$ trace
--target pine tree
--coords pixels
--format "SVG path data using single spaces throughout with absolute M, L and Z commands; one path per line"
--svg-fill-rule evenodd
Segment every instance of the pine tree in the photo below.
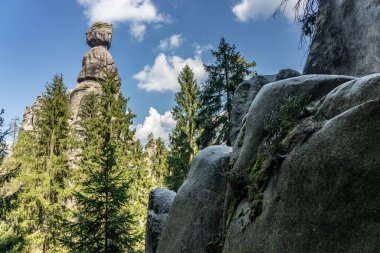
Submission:
M 66 208 L 68 177 L 67 155 L 69 132 L 68 120 L 69 116 L 68 106 L 69 100 L 62 76 L 55 76 L 53 82 L 47 85 L 41 109 L 38 114 L 34 132 L 21 132 L 13 151 L 12 155 L 2 168 L 2 172 L 20 166 L 19 171 L 7 184 L 5 195 L 12 195 L 17 197 L 17 201 L 13 201 L 11 209 L 6 213 L 3 230 L 9 238 L 17 238 L 9 251 L 20 252 L 65 252 L 57 240 L 60 235 L 59 224 L 66 214 Z
M 132 122 L 133 115 L 127 112 L 127 101 L 120 93 L 120 81 L 115 81 L 116 73 L 106 77 L 102 84 L 102 95 L 90 95 L 81 109 L 79 123 L 79 138 L 83 138 L 82 152 L 80 156 L 80 168 L 83 178 L 80 182 L 79 190 L 74 194 L 77 209 L 72 220 L 68 222 L 69 236 L 65 241 L 71 252 L 79 252 L 84 253 L 88 252 L 101 253 L 133 252 L 139 237 L 134 228 L 136 222 L 130 208 L 132 181 L 132 177 L 138 180 L 136 173 L 139 169 L 136 157 L 139 151 L 139 144 L 133 138 L 133 133 L 130 129 Z
M 232 104 L 231 104 L 234 92 L 238 85 L 251 73 L 250 69 L 256 65 L 255 62 L 248 63 L 236 50 L 236 46 L 228 43 L 222 38 L 216 51 L 211 50 L 212 54 L 215 58 L 215 63 L 210 65 L 203 64 L 208 75 L 208 79 L 205 83 L 201 92 L 201 109 L 198 122 L 199 126 L 202 130 L 202 133 L 198 140 L 198 144 L 203 148 L 215 144 L 221 144 L 225 143 L 230 146 L 230 140 L 228 140 L 229 123 L 231 118 Z
M 11 119 L 9 126 L 9 131 L 10 135 L 12 138 L 12 150 L 17 140 L 18 135 L 20 126 L 20 119 L 18 117 L 14 117 L 16 118 Z
M 172 114 L 177 123 L 172 133 L 169 137 L 171 150 L 168 158 L 169 172 L 167 179 L 167 184 L 171 189 L 176 190 L 180 187 L 187 175 L 191 163 L 193 159 L 198 151 L 198 147 L 196 142 L 199 134 L 196 124 L 196 120 L 198 116 L 200 104 L 199 97 L 199 88 L 195 79 L 194 78 L 194 74 L 190 67 L 186 65 L 179 75 L 178 79 L 181 89 L 176 95 L 175 99 L 176 104 L 172 111 Z
M 5 139 L 7 135 L 8 135 L 10 131 L 9 129 L 5 130 L 2 130 L 1 128 L 2 128 L 4 124 L 4 120 L 1 115 L 5 112 L 4 111 L 2 108 L 0 111 L 0 166 L 1 165 L 4 157 L 5 157 L 7 148 L 6 141 Z
M 167 161 L 168 151 L 166 148 L 164 143 L 161 138 L 155 139 L 152 133 L 148 137 L 148 141 L 145 147 L 145 151 L 147 155 L 147 164 L 150 174 L 154 188 L 159 187 L 165 187 L 165 178 L 168 172 L 168 166 Z

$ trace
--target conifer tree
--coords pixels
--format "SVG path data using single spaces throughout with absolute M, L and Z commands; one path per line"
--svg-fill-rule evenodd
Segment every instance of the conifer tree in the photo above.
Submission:
M 7 147 L 5 139 L 6 137 L 9 133 L 9 129 L 5 130 L 2 130 L 1 128 L 2 128 L 4 124 L 4 120 L 2 116 L 1 116 L 4 112 L 3 108 L 2 110 L 1 108 L 0 112 L 0 166 L 2 162 L 5 155 L 6 155 L 6 151 Z
M 212 54 L 215 59 L 215 63 L 208 65 L 204 64 L 204 68 L 208 74 L 208 79 L 202 87 L 201 96 L 201 109 L 198 122 L 199 126 L 202 130 L 202 133 L 198 140 L 198 144 L 203 148 L 215 144 L 221 144 L 225 143 L 230 146 L 230 140 L 228 140 L 228 134 L 230 118 L 231 118 L 232 104 L 231 104 L 234 92 L 238 85 L 251 73 L 250 69 L 256 65 L 255 62 L 248 63 L 236 50 L 236 46 L 228 43 L 222 38 L 216 51 L 211 50 Z
M 68 237 L 65 241 L 71 252 L 85 253 L 90 252 L 102 253 L 133 252 L 135 245 L 139 240 L 139 236 L 135 228 L 136 222 L 130 207 L 132 182 L 131 178 L 138 180 L 136 173 L 140 168 L 135 156 L 139 153 L 139 144 L 133 138 L 133 133 L 130 129 L 132 122 L 133 115 L 127 112 L 127 101 L 120 93 L 120 81 L 115 80 L 116 72 L 106 77 L 105 81 L 101 82 L 102 90 L 101 95 L 90 95 L 81 109 L 79 116 L 79 135 L 83 140 L 81 148 L 82 152 L 80 156 L 80 168 L 83 178 L 80 182 L 79 190 L 74 194 L 77 209 L 72 220 L 68 222 Z
M 192 70 L 187 64 L 179 75 L 178 80 L 181 89 L 176 95 L 175 100 L 176 104 L 172 111 L 172 114 L 177 123 L 172 133 L 169 137 L 171 150 L 168 158 L 169 172 L 167 179 L 167 184 L 171 189 L 176 190 L 180 187 L 187 175 L 191 163 L 193 159 L 198 151 L 198 147 L 196 142 L 199 135 L 198 129 L 196 125 L 196 120 L 198 116 L 200 105 L 199 96 L 199 89 Z
M 168 152 L 166 148 L 164 143 L 161 138 L 155 139 L 152 133 L 148 137 L 148 141 L 145 147 L 145 151 L 147 155 L 147 164 L 150 174 L 154 188 L 157 187 L 165 187 L 165 177 L 167 176 L 168 168 L 167 160 Z
M 66 214 L 66 208 L 68 177 L 67 155 L 69 132 L 68 120 L 69 116 L 68 104 L 69 100 L 62 76 L 55 76 L 53 82 L 46 85 L 46 91 L 43 97 L 41 110 L 37 112 L 37 121 L 33 132 L 21 132 L 9 161 L 2 168 L 2 172 L 19 166 L 19 172 L 8 182 L 6 195 L 12 194 L 17 197 L 17 201 L 12 201 L 10 210 L 5 216 L 4 234 L 17 239 L 12 245 L 10 252 L 65 252 L 57 240 L 60 235 L 59 224 Z

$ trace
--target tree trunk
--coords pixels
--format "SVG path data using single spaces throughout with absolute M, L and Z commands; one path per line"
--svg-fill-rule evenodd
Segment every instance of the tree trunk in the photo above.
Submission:
M 310 52 L 304 70 L 304 74 L 337 74 L 359 76 L 380 72 L 380 0 L 320 0 L 319 10 L 316 27 L 316 31 L 310 47 Z

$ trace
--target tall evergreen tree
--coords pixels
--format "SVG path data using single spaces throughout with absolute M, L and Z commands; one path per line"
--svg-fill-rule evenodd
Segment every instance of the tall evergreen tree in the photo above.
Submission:
M 191 162 L 198 151 L 198 147 L 196 142 L 199 135 L 198 129 L 196 125 L 196 120 L 198 116 L 200 106 L 199 95 L 199 89 L 192 70 L 187 64 L 179 75 L 178 80 L 181 89 L 176 95 L 175 100 L 176 104 L 172 111 L 173 118 L 176 120 L 176 125 L 172 133 L 169 137 L 171 150 L 168 158 L 169 172 L 167 179 L 167 184 L 171 189 L 176 190 L 180 187 L 187 175 Z
M 18 135 L 20 126 L 20 119 L 17 117 L 16 117 L 12 119 L 11 120 L 9 124 L 9 133 L 12 138 L 12 150 L 17 140 Z
M 9 129 L 5 130 L 1 129 L 2 128 L 4 124 L 4 120 L 2 116 L 2 115 L 4 112 L 4 111 L 2 108 L 0 111 L 0 166 L 2 162 L 5 155 L 6 155 L 6 151 L 7 147 L 5 137 L 9 134 L 10 130 Z
M 231 118 L 232 104 L 231 104 L 234 92 L 238 85 L 251 73 L 250 69 L 256 65 L 255 62 L 248 63 L 236 50 L 236 46 L 228 43 L 222 38 L 216 51 L 210 50 L 215 59 L 215 63 L 208 65 L 204 64 L 204 68 L 208 74 L 208 79 L 203 86 L 201 93 L 201 108 L 199 120 L 199 126 L 202 130 L 202 133 L 198 140 L 198 142 L 201 148 L 205 148 L 209 145 L 227 143 L 225 144 L 230 145 L 230 140 L 228 140 L 228 134 L 230 118 Z
M 11 249 L 15 252 L 65 252 L 57 240 L 60 235 L 59 223 L 64 217 L 66 208 L 68 177 L 68 161 L 66 153 L 68 148 L 69 130 L 68 120 L 69 116 L 68 104 L 69 100 L 62 76 L 55 76 L 53 82 L 46 85 L 46 90 L 40 111 L 37 114 L 37 120 L 34 132 L 21 132 L 9 161 L 3 166 L 2 170 L 6 171 L 10 168 L 14 168 L 20 165 L 19 173 L 7 184 L 9 190 L 5 194 L 17 193 L 17 202 L 13 202 L 11 210 L 5 215 L 6 232 L 14 238 L 18 238 L 18 243 L 14 243 Z
M 147 155 L 147 164 L 151 179 L 152 179 L 152 183 L 154 187 L 165 187 L 165 178 L 168 172 L 168 166 L 167 161 L 168 151 L 165 146 L 165 145 L 161 138 L 155 139 L 153 134 L 149 134 L 147 143 L 145 146 L 145 151 Z
M 80 183 L 79 190 L 74 194 L 77 208 L 73 218 L 69 223 L 69 237 L 66 242 L 71 252 L 78 252 L 82 253 L 91 252 L 102 253 L 133 252 L 139 237 L 134 228 L 136 222 L 130 208 L 132 177 L 138 176 L 134 173 L 140 169 L 135 159 L 140 145 L 133 140 L 133 133 L 130 129 L 132 122 L 133 115 L 127 112 L 127 101 L 120 93 L 120 81 L 115 81 L 116 73 L 106 77 L 105 81 L 101 82 L 102 90 L 101 95 L 90 95 L 81 109 L 79 125 L 79 138 L 83 138 L 82 152 L 80 156 L 80 168 L 83 179 Z

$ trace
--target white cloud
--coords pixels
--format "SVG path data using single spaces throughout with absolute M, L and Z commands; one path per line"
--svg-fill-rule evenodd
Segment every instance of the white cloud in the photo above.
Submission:
M 144 24 L 138 23 L 132 23 L 130 27 L 130 31 L 131 35 L 139 41 L 142 41 L 144 37 L 146 29 L 146 26 Z
M 140 139 L 142 143 L 147 143 L 148 134 L 153 133 L 154 138 L 160 138 L 167 144 L 169 140 L 169 135 L 176 124 L 175 120 L 173 119 L 170 111 L 166 112 L 161 116 L 155 108 L 150 107 L 149 114 L 145 119 L 143 124 L 137 124 L 135 135 L 137 139 Z
M 163 51 L 170 51 L 175 49 L 179 47 L 182 43 L 184 39 L 183 40 L 182 34 L 173 34 L 173 35 L 167 38 L 160 41 L 158 48 Z
M 193 70 L 195 79 L 200 83 L 204 81 L 207 76 L 203 66 L 203 62 L 201 58 L 205 47 L 197 46 L 196 45 L 194 58 L 190 58 L 184 59 L 177 55 L 169 56 L 164 53 L 160 53 L 156 58 L 154 62 L 153 66 L 147 65 L 139 72 L 132 77 L 138 81 L 138 87 L 144 90 L 149 91 L 161 91 L 159 92 L 169 91 L 178 92 L 180 88 L 177 79 L 179 74 L 182 69 L 186 64 L 190 66 Z
M 282 0 L 240 0 L 240 2 L 236 4 L 232 7 L 232 11 L 236 16 L 238 20 L 242 22 L 246 22 L 250 20 L 256 20 L 265 19 L 273 16 L 273 15 L 276 10 L 280 5 Z M 283 13 L 286 18 L 290 21 L 294 21 L 294 7 L 299 0 L 289 0 L 285 8 Z
M 119 22 L 122 23 L 130 23 L 130 31 L 132 36 L 139 40 L 142 40 L 145 32 L 146 24 L 153 23 L 158 24 L 156 23 L 168 22 L 169 18 L 161 13 L 159 13 L 156 7 L 151 0 L 77 0 L 79 4 L 85 8 L 85 14 L 89 21 L 90 22 L 100 21 L 109 22 L 114 24 Z

